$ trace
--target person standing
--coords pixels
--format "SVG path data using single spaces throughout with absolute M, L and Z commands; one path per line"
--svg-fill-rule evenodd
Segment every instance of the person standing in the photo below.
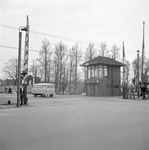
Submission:
M 131 99 L 135 100 L 135 88 L 133 84 L 131 84 L 129 88 L 129 92 L 130 98 Z
M 147 89 L 147 99 L 149 99 L 149 84 L 148 82 Z
M 147 90 L 146 85 L 144 82 L 140 87 L 141 88 L 142 98 L 143 99 L 147 98 L 146 97 L 145 94 L 146 96 L 146 88 Z
M 21 86 L 20 91 L 20 96 L 21 104 L 19 105 L 23 105 L 23 88 Z

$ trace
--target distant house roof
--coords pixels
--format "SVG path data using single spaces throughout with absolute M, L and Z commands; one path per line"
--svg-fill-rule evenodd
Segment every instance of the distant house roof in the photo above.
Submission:
M 116 59 L 110 59 L 112 58 L 99 56 L 95 58 L 80 65 L 82 66 L 86 67 L 84 66 L 98 65 L 96 64 L 101 65 L 106 65 L 119 66 L 123 66 L 123 64 L 122 63 L 115 60 Z

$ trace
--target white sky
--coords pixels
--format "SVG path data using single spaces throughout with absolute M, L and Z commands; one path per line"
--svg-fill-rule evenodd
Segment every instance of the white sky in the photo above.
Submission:
M 131 63 L 136 57 L 138 48 L 141 52 L 142 48 L 143 30 L 143 21 L 145 21 L 145 55 L 149 58 L 149 0 L 41 0 L 1 0 L 0 3 L 0 70 L 0 78 L 5 78 L 2 72 L 2 68 L 7 61 L 13 57 L 17 57 L 18 53 L 17 49 L 4 48 L 3 46 L 15 47 L 18 48 L 18 30 L 13 29 L 4 27 L 3 25 L 11 26 L 18 28 L 21 26 L 26 26 L 26 17 L 28 14 L 29 18 L 30 30 L 33 31 L 75 39 L 96 43 L 106 42 L 109 49 L 115 44 L 122 50 L 122 42 L 125 41 L 125 49 L 126 57 Z M 30 44 L 29 46 L 31 50 L 40 50 L 42 44 L 42 40 L 46 38 L 51 42 L 53 47 L 57 43 L 62 40 L 64 44 L 74 45 L 76 41 L 72 42 L 61 39 L 58 39 L 47 36 L 42 36 L 38 34 L 30 33 Z M 32 59 L 36 59 L 38 56 L 38 52 L 29 51 L 29 65 L 32 61 Z M 79 42 L 78 44 L 82 47 L 82 52 L 88 44 Z M 24 48 L 24 40 L 25 32 L 22 32 L 23 36 L 22 43 L 22 48 Z M 23 57 L 24 52 L 22 52 L 22 59 Z M 97 49 L 100 45 L 96 45 Z

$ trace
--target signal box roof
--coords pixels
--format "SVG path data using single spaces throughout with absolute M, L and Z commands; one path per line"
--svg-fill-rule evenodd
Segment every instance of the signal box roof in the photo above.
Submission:
M 119 62 L 114 59 L 107 57 L 99 56 L 95 58 L 80 65 L 84 67 L 98 65 L 102 65 L 115 66 L 119 66 L 119 67 L 123 66 L 123 63 Z

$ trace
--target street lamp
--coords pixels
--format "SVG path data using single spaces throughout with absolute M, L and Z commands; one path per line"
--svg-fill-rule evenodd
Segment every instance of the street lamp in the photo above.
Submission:
M 137 81 L 138 79 L 137 83 L 138 81 L 137 88 L 137 93 L 139 99 L 139 89 L 140 91 L 139 82 L 139 52 L 141 51 L 137 50 Z
M 20 26 L 19 29 L 19 42 L 18 55 L 18 77 L 17 90 L 17 106 L 21 105 L 20 104 L 20 80 L 21 82 L 20 78 L 21 80 L 20 76 L 21 64 L 21 50 L 22 36 L 22 32 L 20 31 L 27 31 L 27 28 L 22 26 Z

